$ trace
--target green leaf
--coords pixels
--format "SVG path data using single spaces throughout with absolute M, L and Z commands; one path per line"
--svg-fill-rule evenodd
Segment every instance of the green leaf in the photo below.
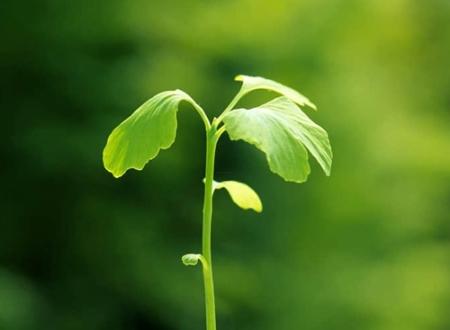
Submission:
M 287 181 L 305 182 L 310 172 L 307 149 L 315 158 L 321 166 L 327 176 L 331 173 L 332 153 L 327 132 L 315 123 L 294 103 L 285 97 L 279 97 L 258 107 L 249 110 L 239 109 L 227 113 L 223 119 L 226 130 L 231 140 L 243 140 L 254 145 L 265 154 L 271 170 L 282 177 Z
M 117 178 L 123 175 L 127 170 L 132 169 L 142 170 L 148 161 L 156 157 L 161 149 L 167 149 L 175 142 L 177 123 L 176 114 L 178 110 L 178 106 L 181 101 L 186 101 L 192 104 L 197 110 L 201 109 L 189 95 L 180 90 L 173 90 L 160 93 L 151 98 L 142 105 L 130 116 L 112 131 L 103 152 L 103 159 L 104 167 Z
M 242 95 L 250 92 L 254 90 L 261 89 L 269 90 L 280 94 L 286 97 L 300 106 L 308 106 L 315 110 L 317 109 L 315 105 L 306 97 L 295 90 L 289 87 L 283 85 L 275 81 L 260 77 L 255 77 L 243 75 L 239 75 L 234 79 L 243 83 L 241 91 Z
M 193 266 L 197 265 L 199 260 L 201 260 L 202 257 L 201 254 L 187 254 L 182 256 L 182 261 L 184 265 L 189 266 Z
M 235 181 L 224 181 L 222 182 L 214 182 L 214 189 L 220 189 L 225 188 L 228 192 L 233 202 L 243 209 L 252 209 L 257 212 L 262 212 L 262 204 L 260 199 L 257 193 L 249 186 L 243 183 Z

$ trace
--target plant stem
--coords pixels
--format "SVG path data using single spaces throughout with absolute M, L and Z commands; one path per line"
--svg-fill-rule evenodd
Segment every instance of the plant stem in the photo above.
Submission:
M 204 288 L 205 294 L 206 326 L 206 330 L 216 330 L 215 304 L 212 266 L 211 245 L 211 233 L 213 205 L 213 184 L 214 170 L 215 154 L 218 137 L 216 135 L 216 126 L 214 124 L 207 132 L 206 160 L 205 169 L 205 185 L 204 196 L 203 215 L 202 238 L 202 254 L 206 260 L 206 264 L 203 265 Z
M 233 108 L 238 102 L 246 93 L 242 91 L 242 87 L 232 100 L 222 113 L 217 119 L 216 122 L 219 123 L 221 122 L 223 118 L 227 113 L 233 109 Z

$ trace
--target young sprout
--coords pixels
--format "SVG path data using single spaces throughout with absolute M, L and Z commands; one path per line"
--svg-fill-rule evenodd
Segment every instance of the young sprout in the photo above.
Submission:
M 300 183 L 306 181 L 310 171 L 308 152 L 316 159 L 326 175 L 330 175 L 332 159 L 332 152 L 327 132 L 311 120 L 300 108 L 308 107 L 316 111 L 316 106 L 307 98 L 295 90 L 274 81 L 260 77 L 240 75 L 235 79 L 242 82 L 241 88 L 219 117 L 210 121 L 205 112 L 189 95 L 180 90 L 168 91 L 157 94 L 142 105 L 111 132 L 103 152 L 103 165 L 114 177 L 119 178 L 129 169 L 142 170 L 149 161 L 156 157 L 161 149 L 167 149 L 174 143 L 176 135 L 178 105 L 183 101 L 189 103 L 198 114 L 204 123 L 206 134 L 206 156 L 204 186 L 202 237 L 202 254 L 187 254 L 182 257 L 184 265 L 195 266 L 200 260 L 203 270 L 206 317 L 206 330 L 216 330 L 216 325 L 211 247 L 211 227 L 213 208 L 213 195 L 215 190 L 226 189 L 233 202 L 243 209 L 252 209 L 257 212 L 262 212 L 262 203 L 256 192 L 246 184 L 235 181 L 214 182 L 214 165 L 217 142 L 225 131 L 231 140 L 242 140 L 253 145 L 265 154 L 270 170 L 287 181 Z M 245 95 L 253 91 L 264 89 L 280 95 L 268 102 L 250 109 L 234 108 L 239 100 Z

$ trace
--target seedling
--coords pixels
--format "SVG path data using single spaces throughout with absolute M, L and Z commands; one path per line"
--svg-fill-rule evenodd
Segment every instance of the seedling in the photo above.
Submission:
M 246 184 L 235 181 L 214 182 L 214 167 L 216 147 L 219 139 L 226 132 L 231 140 L 242 140 L 253 145 L 265 154 L 270 170 L 288 181 L 300 183 L 306 181 L 310 171 L 308 156 L 308 150 L 321 166 L 326 175 L 330 175 L 332 153 L 327 132 L 311 120 L 300 108 L 307 107 L 316 110 L 316 106 L 307 98 L 296 91 L 277 82 L 263 78 L 240 75 L 235 79 L 242 82 L 241 88 L 219 117 L 210 121 L 202 107 L 187 94 L 181 90 L 167 91 L 157 94 L 142 105 L 129 117 L 112 131 L 103 152 L 103 162 L 105 167 L 114 177 L 119 178 L 129 169 L 142 170 L 147 162 L 156 157 L 161 149 L 168 149 L 174 142 L 176 135 L 178 105 L 183 101 L 189 103 L 198 114 L 204 123 L 206 134 L 206 160 L 205 169 L 202 236 L 202 254 L 187 254 L 182 257 L 182 262 L 186 265 L 195 266 L 200 260 L 203 271 L 206 317 L 206 330 L 216 330 L 216 325 L 211 247 L 211 228 L 213 209 L 213 195 L 216 190 L 223 189 L 227 190 L 233 202 L 243 209 L 252 209 L 257 212 L 262 212 L 262 204 L 256 192 Z M 263 89 L 282 95 L 252 109 L 235 109 L 236 104 L 245 95 L 253 91 Z

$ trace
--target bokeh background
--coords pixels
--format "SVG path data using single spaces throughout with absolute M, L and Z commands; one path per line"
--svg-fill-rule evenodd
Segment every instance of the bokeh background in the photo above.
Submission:
M 185 268 L 180 261 L 181 254 L 200 251 L 204 139 L 201 122 L 187 106 L 179 113 L 178 139 L 172 149 L 164 152 L 141 172 L 131 171 L 118 181 L 102 168 L 101 153 L 109 132 L 139 105 L 158 91 L 180 88 L 192 95 L 212 116 L 219 114 L 240 86 L 232 78 L 237 74 L 262 75 L 296 88 L 316 102 L 320 111 L 309 115 L 329 131 L 335 155 L 332 177 L 325 177 L 316 163 L 307 184 L 288 184 L 268 170 L 263 154 L 248 144 L 230 142 L 225 134 L 219 146 L 216 179 L 237 179 L 248 183 L 259 192 L 266 210 L 260 215 L 235 208 L 224 191 L 216 194 L 213 239 L 219 329 L 260 330 L 449 330 L 450 324 L 450 2 L 446 0 L 411 1 L 405 0 L 213 0 L 119 1 L 5 0 L 0 3 L 1 42 L 0 47 L 1 166 L 0 231 L 0 330 L 75 330 L 204 329 L 202 278 L 199 268 Z M 261 92 L 241 104 L 257 102 L 273 95 Z

